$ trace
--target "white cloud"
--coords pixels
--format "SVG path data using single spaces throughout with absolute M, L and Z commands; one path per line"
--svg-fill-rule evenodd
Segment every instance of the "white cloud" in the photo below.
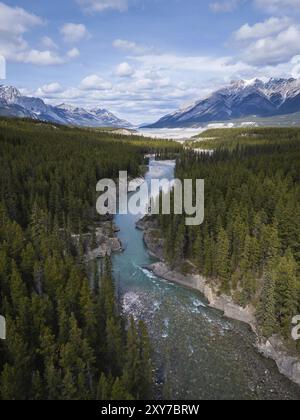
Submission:
M 300 54 L 300 45 L 299 41 L 300 37 L 300 25 L 294 24 L 275 35 L 261 38 L 249 44 L 243 51 L 242 56 L 245 61 L 252 64 L 261 66 L 274 65 L 290 61 L 294 56 Z
M 262 10 L 267 13 L 276 13 L 280 12 L 281 13 L 287 11 L 291 11 L 291 9 L 299 9 L 300 11 L 300 0 L 254 0 L 255 5 Z
M 52 40 L 53 39 L 47 36 L 44 36 L 41 41 L 43 46 L 46 48 L 51 49 L 58 49 L 58 47 L 56 43 Z
M 30 29 L 31 27 L 43 24 L 43 20 L 39 17 L 33 14 L 29 13 L 23 9 L 19 7 L 12 7 L 8 6 L 2 2 L 0 2 L 0 32 L 7 32 L 16 36 L 21 35 Z
M 55 82 L 53 83 L 47 84 L 38 89 L 36 93 L 37 96 L 44 96 L 50 94 L 56 94 L 62 92 L 63 90 L 62 86 L 59 83 Z
M 280 18 L 272 17 L 261 23 L 257 23 L 252 26 L 251 27 L 248 23 L 242 26 L 234 35 L 235 40 L 240 41 L 247 41 L 253 39 L 257 39 L 277 34 L 291 25 L 291 19 L 286 17 Z
M 24 9 L 17 7 L 10 7 L 0 1 L 0 53 L 8 60 L 22 61 L 18 57 L 29 51 L 29 47 L 23 36 L 28 31 L 32 28 L 43 24 L 43 20 L 39 17 L 33 14 L 28 13 Z
M 116 10 L 120 12 L 122 12 L 127 11 L 128 7 L 128 1 L 126 0 L 76 0 L 79 5 L 83 8 L 83 10 L 90 12 L 102 12 L 108 10 Z
M 97 75 L 90 75 L 83 79 L 80 84 L 80 89 L 88 91 L 105 90 L 110 90 L 112 87 L 111 83 L 106 81 Z
M 126 62 L 119 64 L 117 68 L 116 69 L 115 74 L 120 77 L 131 77 L 134 73 L 134 69 Z
M 67 56 L 71 59 L 74 59 L 79 57 L 80 55 L 80 51 L 76 48 L 74 48 L 72 49 L 67 52 Z
M 33 28 L 44 24 L 43 18 L 30 13 L 19 7 L 10 7 L 0 1 L 0 53 L 9 61 L 20 62 L 42 66 L 57 65 L 63 64 L 66 60 L 66 58 L 61 56 L 52 50 L 54 46 L 52 43 L 50 47 L 50 38 L 45 37 L 42 41 L 47 49 L 41 50 L 31 48 L 27 41 L 25 40 L 24 35 Z
M 215 13 L 226 13 L 234 11 L 239 5 L 240 1 L 241 0 L 224 0 L 222 1 L 217 1 L 210 4 L 210 6 L 211 10 Z
M 62 57 L 51 51 L 45 50 L 46 51 L 41 51 L 33 49 L 32 50 L 22 53 L 18 54 L 15 58 L 19 61 L 29 64 L 39 65 L 40 66 L 59 65 L 64 63 L 65 59 Z
M 148 53 L 153 49 L 145 47 L 144 47 L 134 42 L 122 39 L 117 39 L 113 41 L 113 47 L 122 51 L 133 54 L 139 55 L 143 54 Z
M 67 24 L 64 24 L 60 30 L 60 31 L 63 36 L 65 42 L 70 43 L 76 43 L 84 39 L 86 39 L 90 36 L 84 24 L 69 23 L 65 23 Z
M 180 72 L 184 71 L 187 72 L 184 76 L 191 76 L 191 73 L 198 75 L 207 75 L 211 78 L 218 76 L 225 76 L 242 74 L 246 73 L 252 69 L 250 65 L 241 61 L 228 57 L 195 56 L 188 56 L 169 54 L 152 54 L 150 55 L 132 57 L 135 61 L 142 63 L 145 68 L 149 69 L 155 69 L 170 70 L 174 72 Z

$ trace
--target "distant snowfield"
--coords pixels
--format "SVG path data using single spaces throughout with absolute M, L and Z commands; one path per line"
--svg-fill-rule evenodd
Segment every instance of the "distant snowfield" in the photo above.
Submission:
M 171 139 L 180 141 L 181 140 L 187 140 L 198 134 L 199 134 L 206 130 L 206 128 L 186 128 L 164 129 L 150 129 L 144 128 L 146 129 L 139 129 L 139 134 L 141 134 L 146 137 L 154 138 L 167 139 Z
M 141 134 L 146 137 L 154 138 L 167 139 L 181 141 L 185 141 L 190 139 L 195 136 L 200 134 L 205 131 L 209 129 L 222 128 L 232 128 L 237 126 L 242 127 L 249 127 L 257 125 L 255 122 L 244 122 L 239 124 L 231 123 L 219 123 L 209 124 L 203 127 L 195 128 L 178 128 L 170 129 L 166 128 L 160 129 L 150 129 L 144 128 L 142 129 L 138 129 L 138 134 Z

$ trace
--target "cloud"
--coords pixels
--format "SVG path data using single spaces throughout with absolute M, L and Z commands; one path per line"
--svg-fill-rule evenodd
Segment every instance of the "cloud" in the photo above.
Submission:
M 112 87 L 111 83 L 106 81 L 97 75 L 90 75 L 83 79 L 80 84 L 80 89 L 88 91 L 105 90 L 110 90 Z
M 209 75 L 211 78 L 215 76 L 225 76 L 244 73 L 252 69 L 250 65 L 232 57 L 193 56 L 189 56 L 170 54 L 152 54 L 150 55 L 131 57 L 136 61 L 141 63 L 148 69 L 160 69 L 165 71 L 171 69 L 176 72 L 187 71 L 186 76 L 190 76 L 191 72 L 198 75 Z
M 119 50 L 129 53 L 137 55 L 141 55 L 147 53 L 148 53 L 153 49 L 151 48 L 145 47 L 137 44 L 137 43 L 130 41 L 122 39 L 117 39 L 113 41 L 113 47 Z
M 255 5 L 260 9 L 265 12 L 271 14 L 280 12 L 281 13 L 286 11 L 290 12 L 292 8 L 293 9 L 297 9 L 300 10 L 300 0 L 254 0 Z
M 116 69 L 115 74 L 120 77 L 131 77 L 134 73 L 134 69 L 126 62 L 119 64 L 117 68 Z
M 31 27 L 41 25 L 43 24 L 43 20 L 39 17 L 33 14 L 29 13 L 23 9 L 19 7 L 12 7 L 8 6 L 2 2 L 0 2 L 0 32 L 8 32 L 17 36 L 23 34 L 31 28 Z
M 74 59 L 79 57 L 80 55 L 80 51 L 76 48 L 74 48 L 72 49 L 67 52 L 67 56 L 71 59 Z
M 234 39 L 237 41 L 247 41 L 255 39 L 258 39 L 270 36 L 279 33 L 283 30 L 287 28 L 292 24 L 291 19 L 284 17 L 282 18 L 272 17 L 261 23 L 257 23 L 252 26 L 251 27 L 248 23 L 242 26 L 238 31 L 234 33 Z
M 62 92 L 63 90 L 62 86 L 59 83 L 55 82 L 53 83 L 47 84 L 38 89 L 36 93 L 37 96 L 44 96 L 50 94 L 56 94 Z
M 227 13 L 236 10 L 240 3 L 240 0 L 225 0 L 221 1 L 217 1 L 210 4 L 210 6 L 211 10 L 215 13 Z
M 83 10 L 89 12 L 101 12 L 109 10 L 116 10 L 120 12 L 124 12 L 128 10 L 128 1 L 126 0 L 76 0 Z
M 300 37 L 300 25 L 294 24 L 274 35 L 262 37 L 263 38 L 258 39 L 244 47 L 242 54 L 243 60 L 248 63 L 259 66 L 274 65 L 290 61 L 296 55 L 300 54 L 300 45 L 299 41 Z
M 90 36 L 84 24 L 69 23 L 65 23 L 61 28 L 60 31 L 63 36 L 65 42 L 70 43 L 76 43 L 84 39 L 86 39 Z
M 18 61 L 21 61 L 25 63 L 38 65 L 42 66 L 57 65 L 62 64 L 66 61 L 65 60 L 64 58 L 51 51 L 49 51 L 29 50 L 31 51 L 27 52 L 18 55 Z
M 36 27 L 44 25 L 43 19 L 35 15 L 30 13 L 19 7 L 10 7 L 0 1 L 0 53 L 9 61 L 21 62 L 31 64 L 42 66 L 57 65 L 63 64 L 66 60 L 66 58 L 61 56 L 56 52 L 52 50 L 54 46 L 50 44 L 50 38 L 45 37 L 42 41 L 47 49 L 41 50 L 31 48 L 27 41 L 25 40 L 24 35 L 32 29 Z
M 53 39 L 47 36 L 44 36 L 41 41 L 43 46 L 49 49 L 58 49 L 58 47 L 56 43 L 52 40 Z
M 43 25 L 43 20 L 38 16 L 29 13 L 23 9 L 18 7 L 10 7 L 1 2 L 0 3 L 0 53 L 8 60 L 12 60 L 19 61 L 17 56 L 24 54 L 25 51 L 29 51 L 29 47 L 23 36 L 27 32 L 32 28 L 38 26 Z

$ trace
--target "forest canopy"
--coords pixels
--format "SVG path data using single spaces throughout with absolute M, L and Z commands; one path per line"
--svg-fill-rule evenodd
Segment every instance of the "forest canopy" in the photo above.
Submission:
M 102 265 L 86 266 L 83 253 L 82 233 L 93 232 L 95 222 L 96 184 L 99 179 L 117 177 L 120 170 L 125 170 L 133 177 L 140 175 L 144 161 L 144 153 L 156 153 L 172 157 L 180 151 L 180 146 L 171 142 L 152 141 L 138 137 L 133 140 L 121 136 L 30 121 L 0 119 L 0 313 L 5 315 L 7 323 L 7 341 L 0 340 L 0 400 L 74 400 L 111 399 L 115 400 L 148 399 L 153 395 L 153 368 L 151 362 L 151 351 L 147 329 L 144 324 L 124 319 L 118 305 L 110 258 L 106 258 Z M 74 234 L 79 238 L 79 244 L 74 242 Z
M 270 129 L 209 130 L 201 136 L 207 148 L 216 150 L 213 154 L 195 153 L 191 150 L 185 151 L 177 162 L 176 175 L 179 179 L 205 179 L 205 223 L 199 227 L 185 227 L 185 215 L 160 216 L 160 224 L 165 240 L 165 256 L 170 265 L 185 270 L 187 260 L 195 265 L 198 271 L 207 277 L 213 283 L 217 282 L 222 292 L 232 295 L 237 303 L 244 306 L 250 303 L 255 306 L 257 319 L 263 335 L 269 337 L 277 332 L 290 339 L 292 318 L 300 312 L 300 129 Z M 199 145 L 203 146 L 202 140 Z

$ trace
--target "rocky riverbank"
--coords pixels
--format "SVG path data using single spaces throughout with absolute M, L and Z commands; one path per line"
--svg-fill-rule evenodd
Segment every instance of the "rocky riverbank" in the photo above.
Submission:
M 123 250 L 122 244 L 120 240 L 117 235 L 119 231 L 118 227 L 111 221 L 104 221 L 99 223 L 95 230 L 95 239 L 91 233 L 87 233 L 82 235 L 82 246 L 83 244 L 85 258 L 87 262 L 97 259 L 101 259 L 108 255 L 109 256 L 116 252 L 122 252 Z M 80 238 L 79 235 L 73 235 L 73 239 L 78 243 Z
M 244 308 L 236 304 L 230 296 L 219 293 L 217 284 L 214 284 L 206 278 L 196 273 L 186 275 L 172 269 L 164 262 L 163 253 L 163 239 L 160 238 L 158 226 L 154 220 L 149 216 L 137 223 L 137 228 L 144 231 L 144 241 L 151 255 L 161 261 L 146 267 L 157 276 L 166 280 L 198 291 L 205 296 L 211 307 L 223 312 L 225 317 L 249 324 L 256 336 L 256 346 L 259 352 L 266 357 L 275 361 L 280 372 L 282 374 L 300 386 L 300 359 L 289 351 L 280 336 L 274 336 L 268 339 L 263 338 L 259 335 L 255 315 L 255 308 L 250 305 Z

